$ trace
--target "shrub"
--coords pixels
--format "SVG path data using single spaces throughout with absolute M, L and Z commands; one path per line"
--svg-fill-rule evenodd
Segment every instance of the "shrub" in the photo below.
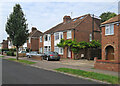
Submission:
M 15 56 L 14 53 L 15 52 L 9 51 L 7 52 L 7 56 Z

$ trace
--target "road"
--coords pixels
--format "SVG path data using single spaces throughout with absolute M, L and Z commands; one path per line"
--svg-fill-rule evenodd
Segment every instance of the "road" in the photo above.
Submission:
M 99 83 L 92 81 L 83 79 L 70 76 L 59 73 L 58 73 L 51 71 L 46 70 L 33 67 L 26 65 L 21 64 L 19 63 L 6 60 L 3 60 L 3 70 L 2 74 L 3 72 L 2 76 L 3 75 L 2 79 L 3 77 L 3 82 L 1 83 L 6 84 L 99 84 Z

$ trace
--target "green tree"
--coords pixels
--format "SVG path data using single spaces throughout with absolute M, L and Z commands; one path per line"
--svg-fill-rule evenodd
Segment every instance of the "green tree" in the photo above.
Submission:
M 116 16 L 118 14 L 111 12 L 106 12 L 102 13 L 99 17 L 101 18 L 101 23 L 104 22 L 109 19 Z
M 17 51 L 16 56 L 17 61 L 18 59 L 18 51 L 19 47 L 23 45 L 26 41 L 28 36 L 28 24 L 26 23 L 27 19 L 26 21 L 25 16 L 20 5 L 18 4 L 17 4 L 13 7 L 13 11 L 9 16 L 9 18 L 7 18 L 6 29 L 6 31 L 12 41 L 13 45 L 16 46 L 16 53 Z

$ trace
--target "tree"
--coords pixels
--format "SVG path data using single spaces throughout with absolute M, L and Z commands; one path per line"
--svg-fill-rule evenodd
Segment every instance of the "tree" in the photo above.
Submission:
M 109 19 L 116 16 L 117 14 L 113 12 L 106 12 L 102 13 L 99 17 L 101 18 L 101 23 L 104 22 Z
M 12 42 L 15 47 L 16 45 L 16 53 L 17 51 L 16 56 L 17 61 L 18 59 L 18 53 L 19 47 L 23 45 L 26 41 L 28 36 L 28 24 L 26 23 L 27 19 L 26 21 L 25 16 L 20 5 L 18 4 L 17 4 L 13 7 L 13 11 L 9 16 L 9 18 L 7 18 L 6 29 L 7 34 L 9 35 L 10 39 Z

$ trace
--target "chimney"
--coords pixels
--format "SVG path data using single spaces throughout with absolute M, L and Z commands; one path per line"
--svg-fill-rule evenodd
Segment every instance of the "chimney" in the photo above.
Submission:
M 64 16 L 63 19 L 64 24 L 65 23 L 71 21 L 71 17 L 69 16 Z
M 36 30 L 38 29 L 36 27 L 32 27 L 32 32 Z

